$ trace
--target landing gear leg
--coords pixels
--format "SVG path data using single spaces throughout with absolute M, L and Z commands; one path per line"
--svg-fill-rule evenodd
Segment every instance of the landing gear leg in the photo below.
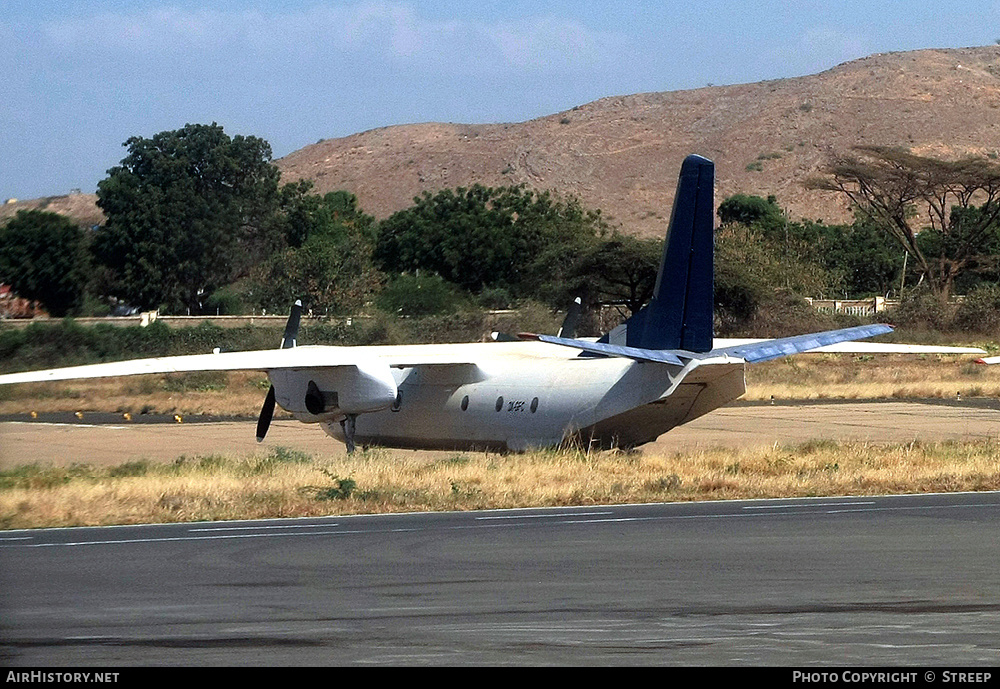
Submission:
M 344 433 L 347 452 L 349 454 L 353 454 L 356 449 L 355 441 L 354 440 L 357 414 L 349 414 L 340 422 Z

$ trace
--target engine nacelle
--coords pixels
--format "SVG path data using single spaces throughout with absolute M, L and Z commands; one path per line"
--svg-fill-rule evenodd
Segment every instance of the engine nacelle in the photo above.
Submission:
M 275 389 L 277 403 L 302 421 L 316 422 L 334 419 L 350 414 L 358 414 L 378 411 L 390 407 L 396 399 L 398 389 L 388 365 L 375 361 L 346 365 L 308 369 L 283 369 L 269 371 L 269 377 Z

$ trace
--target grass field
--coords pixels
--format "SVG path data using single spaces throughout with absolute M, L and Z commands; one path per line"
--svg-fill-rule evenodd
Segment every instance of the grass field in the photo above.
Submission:
M 442 457 L 398 456 L 387 450 L 370 450 L 348 457 L 317 459 L 305 454 L 278 448 L 266 454 L 181 457 L 167 464 L 138 461 L 102 468 L 83 465 L 56 467 L 24 465 L 0 473 L 0 528 L 19 528 L 351 514 L 748 498 L 1000 490 L 1000 444 L 996 441 L 920 443 L 888 445 L 815 441 L 796 446 L 735 450 L 717 449 L 651 457 L 642 453 L 557 451 L 510 455 L 463 453 Z
M 787 358 L 750 366 L 746 368 L 747 392 L 745 399 L 768 399 L 772 396 L 779 399 L 865 399 L 952 398 L 958 395 L 965 397 L 1000 397 L 1000 366 L 988 366 L 974 363 L 974 357 L 953 355 L 822 355 L 813 354 Z
M 636 502 L 1000 489 L 1000 442 L 922 443 L 883 445 L 816 441 L 797 446 L 741 450 L 723 449 L 659 456 L 633 453 L 557 451 L 514 455 L 467 453 L 438 458 L 400 457 L 385 449 L 321 459 L 279 448 L 269 454 L 183 457 L 167 463 L 136 461 L 114 467 L 21 465 L 0 473 L 0 528 L 12 528 L 273 517 L 399 511 L 479 509 Z M 887 356 L 808 355 L 747 367 L 748 399 L 854 399 L 1000 396 L 1000 367 L 977 366 L 967 357 L 901 355 Z M 90 411 L 204 414 L 253 417 L 257 414 L 269 383 L 263 375 L 250 373 L 209 373 L 0 387 L 0 414 L 53 411 Z

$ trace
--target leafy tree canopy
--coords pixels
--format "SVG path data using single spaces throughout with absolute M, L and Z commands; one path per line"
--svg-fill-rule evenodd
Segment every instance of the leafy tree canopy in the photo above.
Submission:
M 724 225 L 735 223 L 755 226 L 764 231 L 774 231 L 786 223 L 785 214 L 778 204 L 775 196 L 770 196 L 766 199 L 758 196 L 742 194 L 736 194 L 724 200 L 720 205 L 717 211 L 720 221 Z
M 302 299 L 304 307 L 319 315 L 347 315 L 359 312 L 380 288 L 384 276 L 374 268 L 371 259 L 371 245 L 355 236 L 349 236 L 339 241 L 331 240 L 321 235 L 310 237 L 301 247 L 289 248 L 279 252 L 252 270 L 249 276 L 238 283 L 243 303 L 275 313 L 285 313 L 296 299 Z
M 274 312 L 283 312 L 297 299 L 302 299 L 304 306 L 318 314 L 347 314 L 359 312 L 381 287 L 384 277 L 374 266 L 372 260 L 376 220 L 362 211 L 354 194 L 344 191 L 330 192 L 323 196 L 309 194 L 311 182 L 299 182 L 282 186 L 280 210 L 275 220 L 288 245 L 253 268 L 246 279 L 240 281 L 238 291 L 244 304 Z
M 786 250 L 785 244 L 768 237 L 753 225 L 733 223 L 719 227 L 715 239 L 715 305 L 719 332 L 736 332 L 756 316 L 759 309 L 772 300 L 778 291 L 807 296 L 820 296 L 831 289 L 831 275 L 822 267 L 802 257 L 799 252 Z
M 455 312 L 467 299 L 455 286 L 436 275 L 416 275 L 402 274 L 393 279 L 377 297 L 376 303 L 380 309 L 388 313 L 406 316 L 424 316 Z
M 916 262 L 934 295 L 945 302 L 952 292 L 956 281 L 964 273 L 974 270 L 995 244 L 1000 220 L 1000 166 L 984 158 L 969 157 L 953 162 L 915 155 L 906 149 L 880 146 L 855 147 L 853 154 L 835 159 L 825 170 L 825 176 L 808 181 L 808 187 L 840 192 L 850 199 L 860 213 L 868 217 L 882 230 L 894 238 Z
M 26 299 L 39 301 L 51 315 L 60 317 L 76 313 L 83 302 L 89 275 L 88 232 L 64 216 L 55 213 L 32 210 L 20 210 L 13 218 L 0 228 L 0 281 L 9 284 L 18 295 Z
M 645 239 L 616 233 L 606 239 L 593 243 L 575 260 L 572 278 L 567 285 L 569 293 L 566 297 L 582 296 L 587 303 L 625 306 L 632 314 L 642 307 L 652 296 L 663 251 L 663 240 Z
M 414 206 L 394 214 L 380 224 L 374 257 L 384 270 L 395 273 L 422 270 L 431 271 L 467 290 L 478 293 L 487 288 L 504 288 L 514 296 L 539 295 L 563 280 L 572 268 L 572 258 L 608 229 L 599 211 L 585 210 L 576 198 L 563 199 L 546 192 L 536 192 L 521 186 L 494 188 L 477 186 L 442 191 L 434 195 L 427 192 L 414 200 Z
M 284 238 L 275 230 L 274 213 L 280 198 L 278 169 L 271 164 L 271 150 L 266 141 L 252 136 L 228 137 L 221 126 L 190 124 L 179 130 L 162 132 L 150 138 L 134 137 L 124 143 L 129 153 L 98 186 L 98 203 L 108 220 L 97 234 L 94 247 L 96 259 L 111 270 L 115 296 L 146 309 L 165 305 L 169 310 L 196 309 L 203 296 L 231 280 L 283 244 Z
M 355 236 L 370 244 L 374 244 L 376 223 L 375 218 L 363 212 L 354 194 L 343 190 L 330 192 L 322 196 L 311 193 L 314 184 L 306 179 L 283 185 L 279 194 L 279 212 L 276 218 L 279 233 L 283 236 L 288 247 L 299 248 L 309 239 L 319 237 L 339 242 L 349 236 Z
M 790 289 L 794 283 L 814 291 L 802 292 L 803 296 L 821 297 L 825 296 L 858 297 L 887 294 L 899 286 L 904 254 L 899 246 L 866 215 L 860 213 L 852 225 L 826 225 L 820 222 L 789 220 L 772 195 L 765 199 L 755 196 L 737 195 L 727 199 L 719 206 L 719 217 L 723 220 L 719 233 L 725 235 L 728 230 L 738 227 L 751 228 L 751 233 L 742 232 L 743 239 L 764 244 L 759 249 L 769 256 L 765 261 L 788 267 L 778 272 L 768 271 L 772 276 L 783 276 L 772 287 Z M 795 270 L 802 270 L 815 279 L 805 281 L 794 276 Z M 739 266 L 721 266 L 725 270 L 744 272 L 746 268 Z

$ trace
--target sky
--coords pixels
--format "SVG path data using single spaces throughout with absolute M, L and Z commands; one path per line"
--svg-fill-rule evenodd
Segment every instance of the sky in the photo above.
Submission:
M 339 137 L 387 125 L 436 121 L 463 123 L 519 122 L 558 112 L 607 96 L 751 82 L 811 74 L 878 52 L 987 45 L 1000 41 L 1000 0 L 871 0 L 643 1 L 483 0 L 395 0 L 211 2 L 135 0 L 4 0 L 0 13 L 0 198 L 28 199 L 80 190 L 89 193 L 126 154 L 122 144 L 131 136 L 147 137 L 191 123 L 219 123 L 229 135 L 255 135 L 270 142 L 275 159 L 321 139 Z

